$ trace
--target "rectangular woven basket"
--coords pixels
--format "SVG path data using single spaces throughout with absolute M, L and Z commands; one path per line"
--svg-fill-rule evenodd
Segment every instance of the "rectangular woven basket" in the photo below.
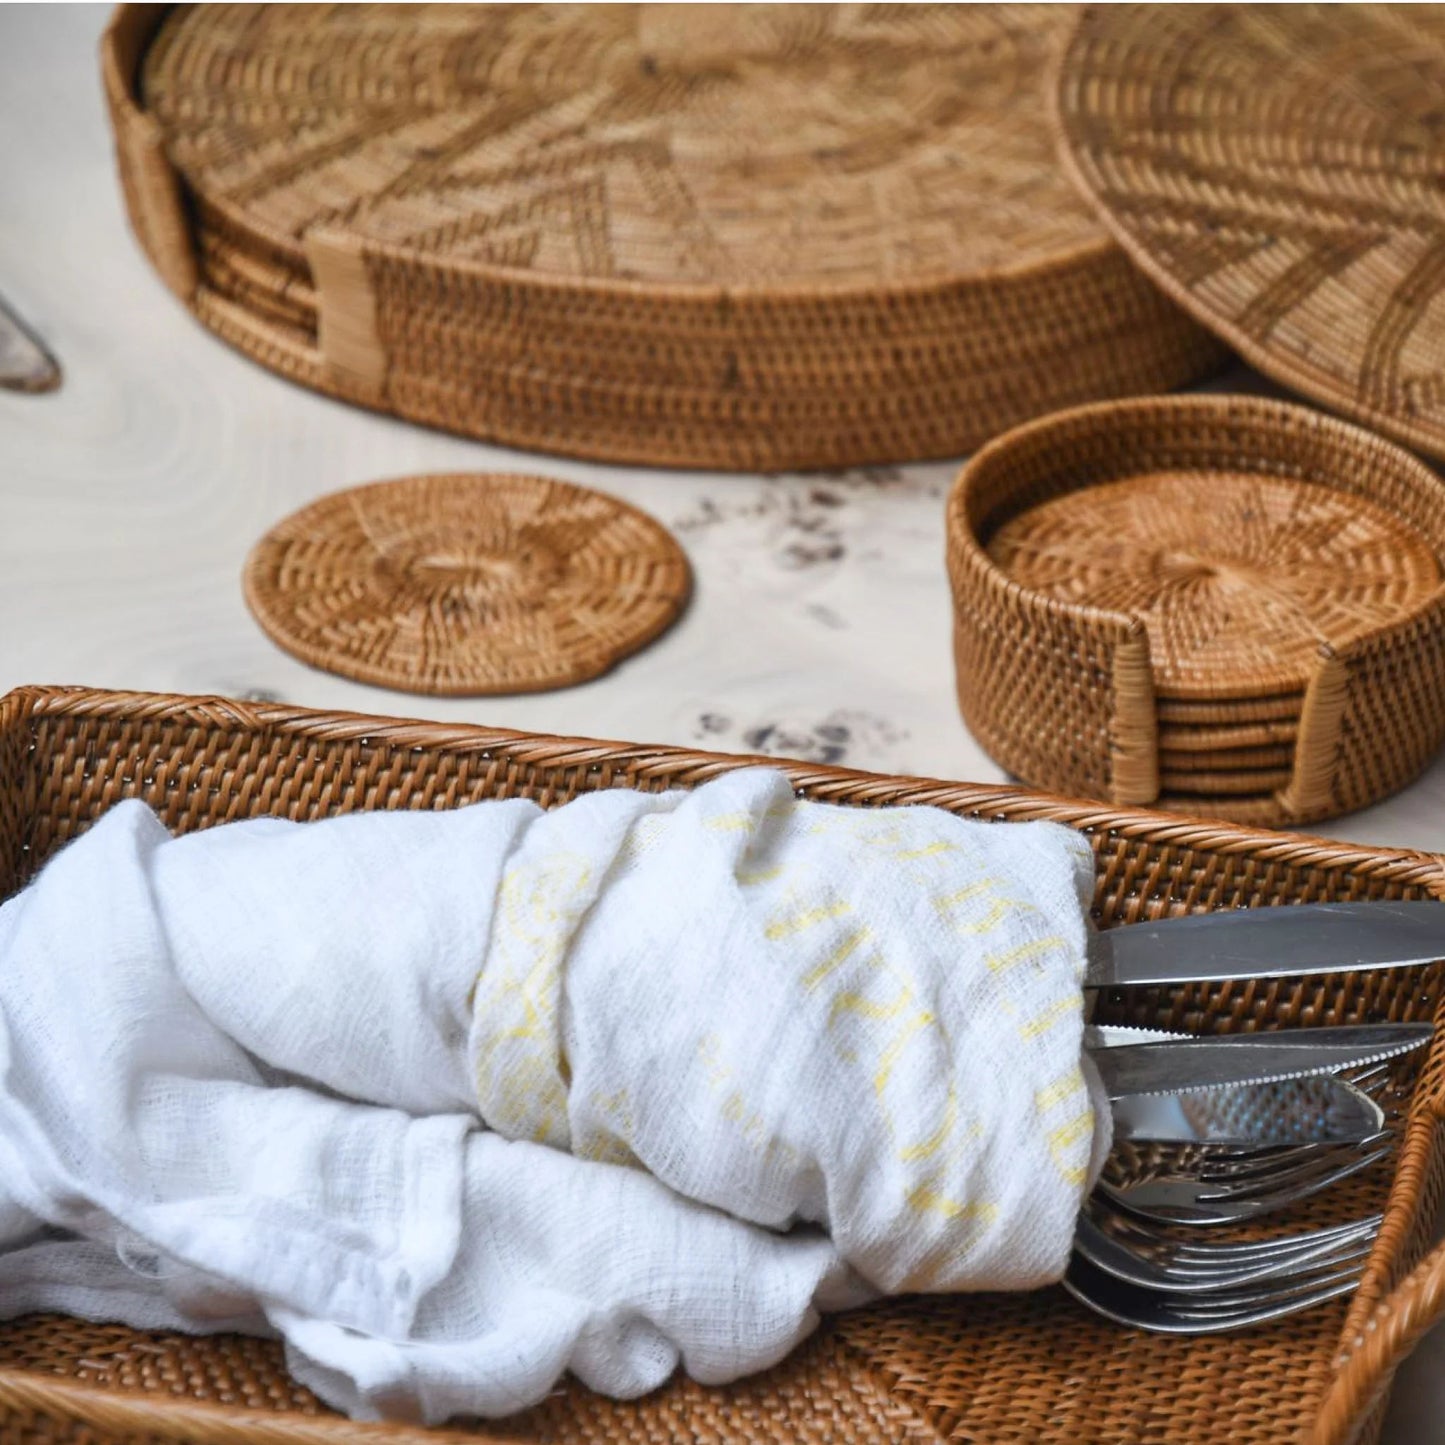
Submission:
M 611 1442 L 1093 1442 L 1339 1442 L 1376 1439 L 1392 1371 L 1445 1302 L 1445 1250 L 1426 1251 L 1444 1180 L 1445 1038 L 1415 1076 L 1396 1165 L 1339 1187 L 1299 1217 L 1312 1223 L 1383 1207 L 1386 1220 L 1355 1298 L 1249 1332 L 1188 1340 L 1125 1331 L 1091 1315 L 1060 1291 L 903 1300 L 834 1318 L 779 1368 L 724 1389 L 706 1389 L 680 1378 L 640 1402 L 610 1402 L 570 1382 L 524 1416 L 470 1430 L 355 1424 L 330 1413 L 286 1377 L 278 1345 L 262 1340 L 155 1335 L 54 1317 L 29 1317 L 0 1327 L 0 1445 L 72 1441 L 415 1445 L 484 1440 Z M 262 813 L 304 820 L 357 809 L 449 808 L 493 797 L 526 796 L 553 806 L 591 789 L 686 787 L 755 760 L 199 698 L 27 687 L 0 699 L 0 896 L 14 893 L 60 847 L 122 798 L 141 797 L 178 833 Z M 1025 791 L 877 776 L 800 764 L 784 766 L 802 795 L 857 806 L 922 802 L 983 819 L 1053 818 L 1087 832 L 1098 854 L 1097 919 L 1105 926 L 1182 911 L 1348 898 L 1445 897 L 1445 859 L 1070 802 Z M 1440 966 L 1327 979 L 1117 993 L 1101 999 L 1101 1015 L 1121 1021 L 1205 1030 L 1434 1017 L 1443 992 Z

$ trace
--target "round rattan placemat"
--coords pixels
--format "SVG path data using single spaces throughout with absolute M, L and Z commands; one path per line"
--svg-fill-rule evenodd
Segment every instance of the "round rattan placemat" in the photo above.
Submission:
M 1067 166 L 1130 255 L 1179 303 L 1274 379 L 1439 456 L 1445 455 L 1445 218 L 1438 181 L 1445 161 L 1445 9 L 1437 5 L 1146 5 L 1100 5 L 1086 10 L 1064 54 L 1056 97 Z
M 260 625 L 277 644 L 313 666 L 364 682 L 411 692 L 448 695 L 533 692 L 566 686 L 595 677 L 663 632 L 678 617 L 690 593 L 690 568 L 677 542 L 652 518 L 615 498 L 564 482 L 532 476 L 463 474 L 408 477 L 334 492 L 278 522 L 254 547 L 244 569 L 245 598 Z
M 110 95 L 123 164 L 161 191 L 170 166 L 186 205 L 158 204 L 138 181 L 126 186 L 134 222 L 199 317 L 225 338 L 293 379 L 431 424 L 507 442 L 600 458 L 749 469 L 832 465 L 959 454 L 1014 422 L 1073 401 L 1177 387 L 1219 364 L 1224 349 L 1135 270 L 1057 166 L 1041 80 L 1069 21 L 1068 9 L 1048 6 L 590 5 L 177 6 L 138 49 L 131 94 Z M 125 133 L 139 125 L 158 140 L 152 151 L 129 161 Z M 184 211 L 186 235 L 167 251 L 158 240 Z

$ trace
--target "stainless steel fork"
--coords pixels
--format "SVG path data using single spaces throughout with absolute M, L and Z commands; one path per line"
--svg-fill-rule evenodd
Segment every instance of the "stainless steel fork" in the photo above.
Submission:
M 1394 1148 L 1392 1135 L 1384 1130 L 1366 1145 L 1353 1150 L 1337 1146 L 1301 1147 L 1300 1154 L 1293 1147 L 1282 1157 L 1267 1155 L 1230 1161 L 1211 1161 L 1182 1168 L 1176 1173 L 1154 1172 L 1148 1177 L 1131 1179 L 1109 1167 L 1097 1187 L 1097 1193 L 1143 1218 L 1170 1223 L 1210 1227 L 1235 1224 L 1286 1208 L 1386 1159 Z
M 1076 1251 L 1063 1282 L 1066 1291 L 1095 1312 L 1119 1324 L 1156 1333 L 1190 1335 L 1225 1332 L 1260 1324 L 1309 1309 L 1351 1292 L 1357 1284 L 1364 1259 L 1278 1275 L 1230 1289 L 1175 1292 L 1140 1285 L 1108 1273 Z
M 1182 1230 L 1167 1231 L 1134 1219 L 1096 1200 L 1086 1205 L 1075 1234 L 1075 1249 L 1094 1266 L 1126 1282 L 1166 1292 L 1189 1293 L 1234 1289 L 1269 1279 L 1296 1278 L 1361 1262 L 1372 1246 L 1382 1218 L 1378 1215 L 1338 1225 L 1263 1240 L 1233 1241 L 1181 1238 Z
M 1381 1127 L 1352 1145 L 1318 1142 L 1259 1149 L 1224 1146 L 1116 1145 L 1097 1188 L 1097 1194 L 1139 1217 L 1168 1223 L 1229 1225 L 1289 1206 L 1384 1160 L 1393 1149 L 1393 1126 L 1399 1122 L 1399 1100 L 1393 1093 L 1397 1061 L 1391 1060 L 1352 1071 L 1347 1077 L 1354 1089 L 1374 1103 Z
M 1350 1030 L 1289 1030 L 1215 1040 L 1132 1041 L 1129 1030 L 1093 1025 L 1089 1041 L 1116 1113 L 1116 1154 L 1079 1220 L 1065 1287 L 1089 1308 L 1118 1323 L 1154 1332 L 1196 1334 L 1240 1329 L 1315 1307 L 1354 1290 L 1379 1232 L 1380 1215 L 1262 1239 L 1221 1238 L 1217 1228 L 1294 1204 L 1389 1156 L 1403 1095 L 1392 1067 L 1365 1068 L 1372 1056 L 1343 1057 Z M 1300 906 L 1118 929 L 1093 940 L 1087 987 L 1214 981 L 1428 963 L 1445 956 L 1445 906 L 1434 904 Z M 1359 1108 L 1351 1116 L 1352 1137 L 1323 1090 L 1241 1100 L 1241 1087 L 1318 1075 L 1347 1079 L 1378 1106 L 1377 1125 Z M 1151 1096 L 1174 1094 L 1186 1126 L 1172 1133 L 1162 1125 Z M 1319 1067 L 1291 1067 L 1292 1053 L 1301 1060 L 1332 1045 L 1341 1051 L 1335 1060 L 1320 1056 Z M 1201 1087 L 1222 1096 L 1196 1120 Z M 1419 1025 L 1416 1042 L 1404 1054 L 1429 1038 L 1429 1025 Z M 1278 1115 L 1245 1106 L 1274 1101 Z

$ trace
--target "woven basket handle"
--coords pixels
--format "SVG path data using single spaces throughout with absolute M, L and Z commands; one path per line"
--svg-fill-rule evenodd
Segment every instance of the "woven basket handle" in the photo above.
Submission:
M 1378 1304 L 1360 1334 L 1351 1343 L 1326 1394 L 1307 1441 L 1307 1445 L 1349 1445 L 1398 1368 L 1416 1344 L 1445 1314 L 1445 1243 L 1437 1245 L 1398 1286 Z
M 319 347 L 333 383 L 349 396 L 377 406 L 384 402 L 390 361 L 379 330 L 379 303 L 362 243 L 356 237 L 322 227 L 309 230 L 303 242 L 317 297 Z
M 1341 745 L 1342 726 L 1349 685 L 1347 661 L 1328 645 L 1322 644 L 1303 699 L 1291 781 L 1279 797 L 1289 816 L 1317 816 L 1330 810 Z
M 1379 1302 L 1358 1335 L 1346 1345 L 1314 1423 L 1305 1438 L 1305 1445 L 1351 1445 L 1396 1371 L 1423 1336 L 1445 1317 L 1445 1241 L 1436 1245 L 1414 1269 Z M 1438 1124 L 1445 1123 L 1445 1086 L 1436 1086 L 1428 1105 Z

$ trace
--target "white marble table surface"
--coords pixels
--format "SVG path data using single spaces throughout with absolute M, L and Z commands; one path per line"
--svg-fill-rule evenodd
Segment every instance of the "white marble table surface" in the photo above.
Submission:
M 957 461 L 805 476 L 673 473 L 545 458 L 441 435 L 327 400 L 289 385 L 232 352 L 200 328 L 161 286 L 135 247 L 122 215 L 95 59 L 103 6 L 0 6 L 0 292 L 46 338 L 66 370 L 63 389 L 39 398 L 0 392 L 0 691 L 25 683 L 57 683 L 278 699 L 309 705 L 611 738 L 798 756 L 868 769 L 984 781 L 1005 776 L 963 729 L 954 699 L 943 547 L 942 503 Z M 527 697 L 448 701 L 389 692 L 313 671 L 276 649 L 248 617 L 238 579 L 247 548 L 269 525 L 311 498 L 349 484 L 419 471 L 538 470 L 594 485 L 643 506 L 677 534 L 695 566 L 696 597 L 680 624 L 653 646 L 589 686 Z M 1403 795 L 1319 830 L 1359 842 L 1445 850 L 1445 758 Z M 1402 1374 L 1385 1439 L 1391 1445 L 1445 1441 L 1445 1330 L 1438 1330 Z M 1232 385 L 1260 385 L 1241 372 Z

